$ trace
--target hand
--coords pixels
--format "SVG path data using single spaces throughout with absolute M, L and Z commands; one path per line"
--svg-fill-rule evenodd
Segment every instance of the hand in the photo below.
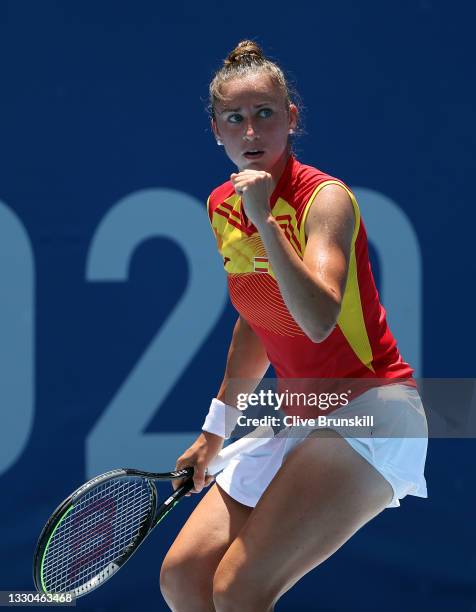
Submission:
M 194 473 L 193 477 L 194 483 L 194 488 L 185 496 L 189 496 L 192 493 L 200 493 L 203 488 L 209 486 L 214 479 L 214 476 L 205 476 L 205 471 L 208 465 L 223 447 L 224 438 L 207 432 L 202 432 L 197 439 L 177 460 L 176 465 L 176 469 L 182 469 L 186 467 L 194 467 Z M 175 491 L 178 488 L 184 483 L 185 479 L 177 479 L 172 481 L 172 486 Z
M 237 194 L 242 196 L 242 200 L 245 213 L 250 220 L 256 227 L 267 219 L 270 213 L 270 199 L 273 189 L 272 176 L 268 172 L 249 169 L 246 169 L 238 173 L 231 174 L 230 179 L 234 187 Z

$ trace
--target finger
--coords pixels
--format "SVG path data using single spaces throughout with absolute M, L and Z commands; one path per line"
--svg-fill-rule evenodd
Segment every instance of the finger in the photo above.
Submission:
M 253 181 L 255 180 L 255 176 L 251 175 L 252 176 L 248 175 L 238 174 L 240 175 L 234 175 L 232 179 L 231 180 L 234 184 L 244 182 L 244 183 L 248 182 Z
M 171 481 L 172 486 L 175 492 L 185 481 L 185 479 L 181 478 L 183 479 L 175 479 Z
M 209 486 L 215 479 L 215 477 L 213 476 L 207 476 L 205 479 L 205 487 Z
M 183 478 L 185 479 L 180 479 L 171 481 L 172 486 L 174 490 L 175 491 L 183 485 L 187 480 L 187 478 Z M 186 497 L 191 496 L 192 492 L 194 493 L 196 492 L 192 489 L 191 491 L 186 493 L 185 495 Z
M 197 466 L 196 465 L 193 477 L 194 485 L 193 492 L 200 493 L 204 486 L 205 482 L 205 465 Z
M 188 478 L 189 477 L 182 477 L 184 478 L 172 479 L 171 481 L 174 491 L 181 487 L 185 482 Z M 184 469 L 187 468 L 193 467 L 190 463 L 189 461 L 180 461 L 180 459 L 178 459 L 176 464 L 175 471 L 179 471 Z

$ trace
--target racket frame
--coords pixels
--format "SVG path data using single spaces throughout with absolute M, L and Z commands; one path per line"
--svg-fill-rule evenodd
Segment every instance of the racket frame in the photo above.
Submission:
M 95 477 L 83 484 L 60 503 L 46 523 L 39 537 L 34 556 L 33 569 L 33 577 L 35 586 L 38 592 L 48 593 L 44 583 L 43 576 L 44 562 L 49 545 L 56 531 L 77 502 L 85 495 L 96 487 L 116 478 L 125 477 L 137 477 L 145 479 L 148 483 L 151 494 L 151 508 L 147 517 L 140 527 L 137 534 L 131 543 L 125 547 L 119 556 L 111 562 L 94 577 L 84 584 L 72 591 L 76 597 L 90 592 L 101 585 L 115 573 L 132 556 L 152 530 L 189 491 L 193 486 L 193 467 L 166 473 L 155 473 L 126 468 L 109 471 Z M 160 481 L 171 480 L 184 477 L 189 479 L 158 506 L 158 498 L 157 491 L 154 481 Z
M 132 476 L 144 478 L 149 482 L 152 498 L 152 505 L 148 516 L 135 538 L 116 559 L 89 581 L 73 591 L 74 595 L 78 597 L 90 592 L 100 586 L 120 569 L 123 564 L 131 557 L 151 531 L 194 486 L 192 466 L 178 470 L 164 473 L 147 472 L 130 468 L 117 469 L 106 472 L 91 479 L 70 494 L 56 509 L 48 520 L 41 533 L 35 550 L 33 566 L 33 578 L 37 591 L 45 593 L 43 577 L 43 562 L 50 542 L 55 532 L 65 517 L 69 507 L 73 508 L 75 503 L 81 496 L 100 484 L 117 477 Z M 261 426 L 248 435 L 225 447 L 210 463 L 207 470 L 207 474 L 215 475 L 223 469 L 233 457 L 237 456 L 241 452 L 246 452 L 263 444 L 270 438 L 274 437 L 273 428 L 266 426 Z M 179 478 L 186 478 L 185 482 L 179 487 L 157 507 L 157 491 L 154 481 L 168 481 Z

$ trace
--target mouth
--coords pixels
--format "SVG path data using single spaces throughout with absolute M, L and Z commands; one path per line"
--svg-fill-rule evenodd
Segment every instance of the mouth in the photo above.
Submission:
M 263 156 L 265 151 L 261 150 L 255 149 L 254 150 L 250 150 L 243 153 L 243 156 L 248 159 L 257 159 Z

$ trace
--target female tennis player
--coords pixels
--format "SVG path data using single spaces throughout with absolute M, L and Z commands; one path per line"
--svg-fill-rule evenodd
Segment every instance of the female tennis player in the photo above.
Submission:
M 221 473 L 195 509 L 170 548 L 161 568 L 161 591 L 173 611 L 264 612 L 274 609 L 276 601 L 308 572 L 331 556 L 360 528 L 387 507 L 395 507 L 408 494 L 427 497 L 424 473 L 427 445 L 426 419 L 409 364 L 403 360 L 388 326 L 370 268 L 366 233 L 356 200 L 350 189 L 341 181 L 297 160 L 290 142 L 298 127 L 299 113 L 281 69 L 252 41 L 242 41 L 229 55 L 210 83 L 211 126 L 214 136 L 236 168 L 229 180 L 211 192 L 207 205 L 209 217 L 225 267 L 231 300 L 239 315 L 232 335 L 223 382 L 211 405 L 199 438 L 177 459 L 177 467 L 194 466 L 194 493 L 198 493 L 211 482 L 205 467 L 221 449 L 231 427 L 242 413 L 229 399 L 232 380 L 261 380 L 271 363 L 279 380 L 356 379 L 373 382 L 346 405 L 337 407 L 333 413 L 360 414 L 387 409 L 395 435 L 344 436 L 336 427 L 310 427 L 300 436 L 275 436 L 254 452 L 242 454 Z M 404 435 L 419 428 L 420 438 Z

